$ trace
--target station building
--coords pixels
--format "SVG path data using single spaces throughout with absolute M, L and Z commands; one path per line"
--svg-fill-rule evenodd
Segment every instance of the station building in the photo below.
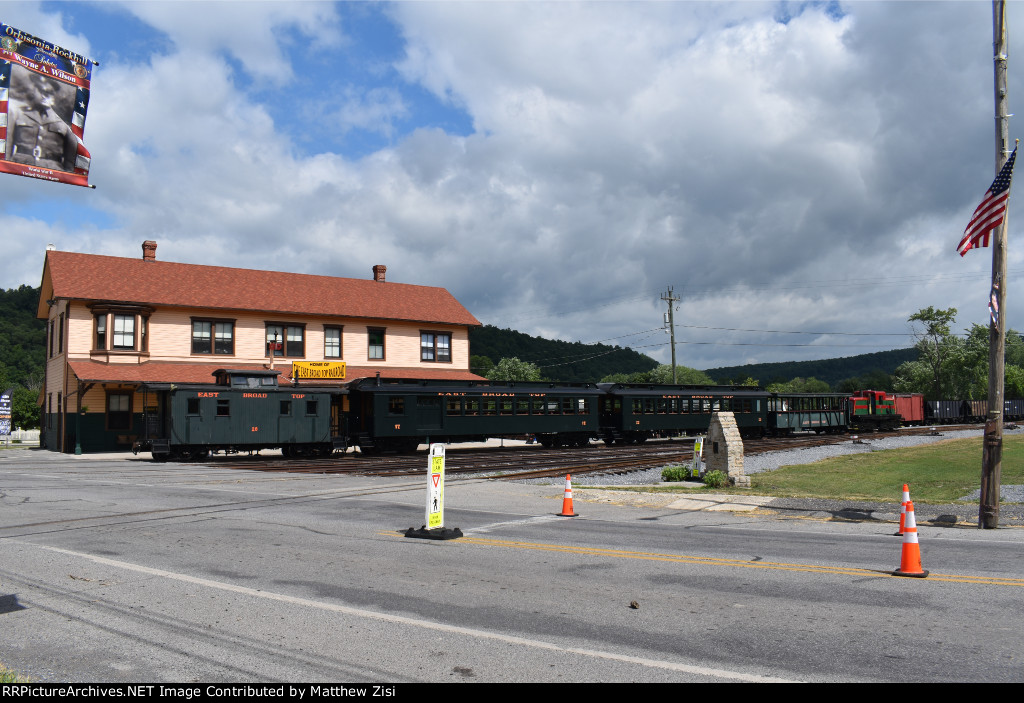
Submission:
M 145 241 L 138 259 L 47 250 L 36 317 L 47 320 L 46 376 L 42 396 L 43 445 L 52 450 L 94 452 L 128 449 L 141 432 L 146 415 L 146 384 L 213 383 L 216 369 L 278 369 L 280 384 L 345 384 L 364 377 L 470 380 L 482 379 L 469 371 L 469 329 L 481 323 L 444 288 L 386 282 L 384 265 L 373 266 L 373 278 L 355 279 L 157 261 L 156 242 Z M 295 362 L 340 362 L 305 364 L 332 368 L 331 379 L 304 380 Z

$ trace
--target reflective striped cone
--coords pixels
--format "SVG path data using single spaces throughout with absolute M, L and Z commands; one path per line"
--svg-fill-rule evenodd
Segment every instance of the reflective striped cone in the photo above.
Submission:
M 902 536 L 904 533 L 907 508 L 907 505 L 910 501 L 908 485 L 904 483 L 901 503 L 901 507 L 898 532 L 894 533 L 894 536 Z
M 913 503 L 908 500 L 906 511 L 906 519 L 904 529 L 900 568 L 893 572 L 893 575 L 910 577 L 923 578 L 930 573 L 922 568 L 921 558 Z
M 571 479 L 568 473 L 566 477 L 565 487 L 562 512 L 557 515 L 567 517 L 573 517 L 577 516 L 573 509 L 573 502 L 571 484 Z

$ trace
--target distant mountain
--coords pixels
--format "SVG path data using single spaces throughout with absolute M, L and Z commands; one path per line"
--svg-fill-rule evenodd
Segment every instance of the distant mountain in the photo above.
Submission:
M 839 358 L 809 361 L 799 361 L 755 364 L 709 369 L 704 372 L 720 383 L 748 378 L 757 379 L 762 387 L 774 382 L 785 382 L 797 377 L 808 378 L 812 377 L 827 383 L 834 389 L 840 381 L 854 377 L 860 377 L 879 371 L 890 374 L 903 362 L 917 360 L 918 350 L 910 348 Z
M 516 357 L 523 361 L 531 362 L 539 367 L 544 378 L 569 382 L 595 382 L 610 374 L 648 371 L 658 366 L 658 362 L 652 358 L 628 348 L 598 344 L 583 344 L 579 342 L 567 342 L 531 336 L 511 329 L 503 329 L 485 324 L 482 328 L 470 328 L 470 352 L 473 357 L 486 357 L 494 364 L 507 357 Z M 471 362 L 471 370 L 484 376 L 487 369 Z

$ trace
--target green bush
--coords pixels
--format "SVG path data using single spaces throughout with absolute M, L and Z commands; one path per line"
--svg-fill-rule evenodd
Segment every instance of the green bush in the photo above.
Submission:
M 727 474 L 716 470 L 708 472 L 704 475 L 704 486 L 711 488 L 722 488 L 729 485 L 729 478 Z
M 663 481 L 672 482 L 682 481 L 686 479 L 688 472 L 686 468 L 682 466 L 670 466 L 664 468 L 661 475 Z

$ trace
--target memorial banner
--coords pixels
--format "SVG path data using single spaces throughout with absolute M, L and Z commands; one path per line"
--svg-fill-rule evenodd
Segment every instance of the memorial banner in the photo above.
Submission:
M 0 22 L 0 172 L 87 187 L 91 157 L 83 142 L 84 125 L 89 101 L 91 75 L 94 62 L 80 55 Z
M 10 436 L 12 428 L 12 403 L 13 387 L 0 395 L 0 436 Z

